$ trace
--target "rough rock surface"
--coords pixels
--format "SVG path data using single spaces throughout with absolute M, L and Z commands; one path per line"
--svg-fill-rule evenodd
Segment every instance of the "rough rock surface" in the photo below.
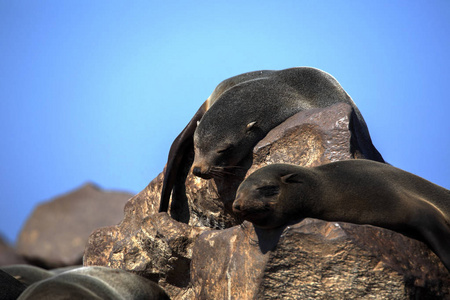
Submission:
M 165 213 L 157 213 L 163 174 L 156 177 L 146 188 L 126 204 L 124 220 L 118 225 L 98 229 L 90 236 L 84 259 L 84 265 L 102 265 L 129 270 L 158 282 L 173 299 L 226 299 L 281 298 L 306 298 L 311 297 L 326 298 L 333 294 L 343 298 L 362 297 L 376 298 L 380 295 L 395 295 L 389 299 L 406 299 L 411 295 L 448 295 L 448 273 L 433 253 L 421 243 L 385 229 L 359 225 L 304 221 L 285 230 L 275 251 L 271 251 L 276 244 L 280 233 L 275 231 L 259 233 L 263 238 L 261 242 L 250 223 L 242 223 L 233 216 L 230 209 L 238 185 L 246 174 L 219 180 L 204 180 L 194 176 L 190 172 L 186 181 L 186 191 L 190 212 L 189 225 L 176 222 Z M 292 163 L 304 166 L 315 166 L 334 161 L 365 157 L 353 135 L 352 110 L 347 104 L 338 104 L 331 107 L 300 112 L 275 128 L 255 146 L 252 157 L 248 159 L 248 174 L 265 165 L 273 163 Z
M 18 238 L 17 245 L 17 251 L 29 262 L 47 268 L 53 268 L 81 264 L 85 246 L 91 232 L 100 227 L 119 223 L 123 217 L 123 209 L 128 199 L 132 197 L 130 193 L 103 191 L 91 184 L 87 184 L 78 189 L 39 205 L 33 212 L 26 222 Z
M 450 274 L 437 257 L 422 243 L 391 231 L 367 225 L 362 226 L 346 223 L 333 223 L 309 218 L 283 229 L 269 231 L 255 230 L 251 223 L 244 222 L 243 225 L 220 231 L 215 230 L 201 235 L 194 246 L 191 270 L 191 281 L 194 299 L 385 299 L 446 299 L 450 297 Z
M 118 227 L 100 228 L 91 234 L 85 253 L 84 260 L 84 266 L 93 266 L 98 265 L 131 271 L 159 283 L 169 295 L 176 295 L 185 292 L 190 282 L 189 275 L 193 244 L 200 233 L 211 229 L 203 227 L 194 227 L 176 221 L 169 217 L 167 213 L 157 213 L 144 218 L 140 222 L 140 228 L 128 233 L 121 228 L 129 226 L 125 219 Z

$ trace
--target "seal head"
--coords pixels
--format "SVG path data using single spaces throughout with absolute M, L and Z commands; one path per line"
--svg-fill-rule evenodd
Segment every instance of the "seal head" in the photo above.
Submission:
M 238 188 L 236 198 L 233 204 L 233 212 L 241 218 L 251 222 L 257 227 L 268 229 L 276 228 L 284 225 L 290 222 L 296 222 L 309 215 L 312 214 L 311 209 L 314 205 L 314 194 L 309 191 L 312 189 L 317 190 L 317 194 L 320 194 L 319 183 L 313 170 L 303 168 L 300 173 L 296 166 L 284 165 L 280 169 L 276 164 L 269 168 L 261 168 L 250 175 Z M 311 203 L 311 207 L 306 206 L 301 204 Z M 291 202 L 295 202 L 295 209 Z M 295 189 L 295 193 L 291 192 Z
M 287 84 L 282 82 L 274 82 L 273 78 L 264 77 L 242 83 L 224 92 L 214 105 L 201 119 L 194 133 L 194 149 L 195 153 L 193 165 L 194 175 L 207 179 L 219 175 L 221 171 L 229 172 L 231 167 L 238 166 L 247 155 L 251 154 L 253 148 L 269 131 L 289 117 L 299 111 L 311 108 L 310 104 L 305 101 L 299 101 L 299 96 L 297 91 Z

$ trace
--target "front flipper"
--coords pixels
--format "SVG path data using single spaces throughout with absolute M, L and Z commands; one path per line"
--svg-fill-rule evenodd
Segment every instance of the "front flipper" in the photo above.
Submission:
M 195 114 L 188 124 L 173 142 L 169 152 L 167 164 L 161 194 L 159 212 L 167 212 L 168 210 L 170 198 L 172 191 L 176 186 L 180 185 L 184 186 L 187 174 L 187 172 L 183 172 L 183 170 L 189 169 L 193 161 L 185 158 L 191 153 L 193 153 L 193 135 L 197 126 L 197 122 L 202 118 L 208 107 L 209 104 L 207 100 Z M 176 199 L 175 195 L 180 193 L 174 193 L 171 207 L 184 207 L 183 203 L 177 203 L 178 199 Z M 177 220 L 182 213 L 173 211 L 171 213 L 173 218 Z M 184 190 L 182 187 L 179 191 Z
M 426 215 L 422 218 L 430 218 L 422 221 L 426 223 L 426 226 L 420 226 L 419 230 L 427 243 L 430 247 L 441 260 L 446 268 L 450 271 L 450 226 L 448 222 L 444 217 L 440 216 L 426 216 Z
M 366 159 L 368 159 L 380 162 L 385 162 L 382 156 L 373 144 L 366 124 L 362 116 L 356 108 L 352 108 L 350 127 L 352 134 L 351 142 L 352 146 L 360 151 Z

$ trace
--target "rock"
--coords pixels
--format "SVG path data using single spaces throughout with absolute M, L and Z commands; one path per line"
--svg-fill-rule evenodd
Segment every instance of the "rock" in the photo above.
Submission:
M 207 181 L 189 174 L 185 184 L 190 212 L 190 224 L 177 223 L 165 213 L 157 213 L 163 175 L 159 174 L 146 188 L 127 203 L 123 220 L 119 225 L 101 228 L 92 233 L 85 251 L 84 264 L 88 266 L 101 265 L 132 271 L 159 283 L 173 299 L 228 299 L 379 298 L 400 299 L 421 298 L 444 299 L 450 297 L 450 275 L 435 254 L 422 243 L 386 229 L 345 223 L 332 223 L 311 219 L 306 219 L 289 227 L 271 231 L 255 230 L 253 224 L 236 219 L 230 209 L 237 186 L 246 174 L 231 178 Z M 352 110 L 347 104 L 338 104 L 332 107 L 301 112 L 274 129 L 254 147 L 253 153 L 246 166 L 249 174 L 260 167 L 273 163 L 292 163 L 305 166 L 315 166 L 333 161 L 362 158 L 371 158 L 366 151 L 371 145 L 361 145 L 353 133 L 358 125 L 352 123 Z
M 132 195 L 127 193 L 104 191 L 91 184 L 87 184 L 76 190 L 39 205 L 26 222 L 18 238 L 17 245 L 18 252 L 30 263 L 47 268 L 53 268 L 81 264 L 85 246 L 91 232 L 100 227 L 119 223 L 123 217 L 123 209 L 126 202 Z
M 350 106 L 344 103 L 340 103 L 324 109 L 312 109 L 297 114 L 291 117 L 268 133 L 269 134 L 254 147 L 253 163 L 249 173 L 265 165 L 275 163 L 291 163 L 307 167 L 311 167 L 335 161 L 357 158 L 364 158 L 371 159 L 371 157 L 362 153 L 354 136 L 351 129 L 352 117 L 352 110 Z
M 98 229 L 91 234 L 85 253 L 84 260 L 84 266 L 93 266 L 98 265 L 131 271 L 156 282 L 170 295 L 174 295 L 185 292 L 189 284 L 190 265 L 193 245 L 198 235 L 211 229 L 203 227 L 194 227 L 176 221 L 169 217 L 167 213 L 156 213 L 141 220 L 140 228 L 130 233 L 120 229 L 129 225 L 127 218 L 116 228 L 109 227 Z
M 186 181 L 186 191 L 190 212 L 190 225 L 176 222 L 165 213 L 157 213 L 163 174 L 158 175 L 146 188 L 127 203 L 123 220 L 119 225 L 101 228 L 91 234 L 84 257 L 84 266 L 101 265 L 128 270 L 158 282 L 173 299 L 222 298 L 228 297 L 238 299 L 269 298 L 273 295 L 315 295 L 322 298 L 335 292 L 345 297 L 365 295 L 369 297 L 379 294 L 404 294 L 397 299 L 406 299 L 408 294 L 425 295 L 447 295 L 448 275 L 436 256 L 421 243 L 385 229 L 341 223 L 340 228 L 333 223 L 318 221 L 299 224 L 286 231 L 275 251 L 271 251 L 276 244 L 276 237 L 260 244 L 251 224 L 238 225 L 242 223 L 231 212 L 231 206 L 237 186 L 246 175 L 220 180 L 204 180 L 194 176 L 190 173 Z M 333 161 L 362 158 L 371 158 L 365 150 L 373 145 L 361 145 L 353 133 L 359 124 L 353 124 L 351 107 L 345 104 L 337 104 L 328 108 L 310 110 L 298 113 L 275 128 L 254 147 L 253 154 L 247 163 L 248 174 L 261 167 L 273 163 L 292 163 L 305 166 L 315 166 Z M 310 262 L 317 264 L 321 268 L 315 268 Z M 281 284 L 286 284 L 286 289 L 282 291 Z M 442 292 L 436 290 L 441 284 Z
M 15 264 L 21 264 L 25 263 L 25 261 L 17 252 L 15 248 L 11 247 L 0 235 L 0 266 L 3 266 Z
M 367 225 L 357 225 L 346 223 L 334 223 L 313 219 L 306 219 L 301 222 L 283 229 L 269 231 L 255 230 L 251 223 L 244 222 L 243 226 L 223 230 L 204 233 L 198 238 L 194 247 L 191 270 L 191 281 L 194 299 L 358 299 L 368 298 L 391 299 L 448 299 L 450 295 L 450 274 L 435 254 L 430 251 L 425 244 L 389 230 Z

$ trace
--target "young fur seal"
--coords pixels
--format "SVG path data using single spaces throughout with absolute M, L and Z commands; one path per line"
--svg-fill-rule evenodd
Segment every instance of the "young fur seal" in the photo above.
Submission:
M 335 162 L 311 168 L 307 168 L 288 164 L 274 164 L 258 169 L 242 182 L 238 189 L 236 198 L 233 204 L 233 211 L 244 219 L 250 221 L 257 227 L 268 229 L 282 226 L 309 217 L 330 221 L 339 221 L 360 224 L 369 224 L 393 230 L 423 241 L 438 255 L 446 267 L 450 271 L 450 191 L 417 176 L 387 164 L 362 159 Z
M 318 69 L 307 67 L 300 67 L 277 71 L 257 71 L 236 76 L 222 82 L 197 112 L 187 126 L 175 140 L 170 150 L 161 194 L 160 211 L 167 211 L 171 194 L 173 189 L 171 213 L 174 218 L 173 213 L 182 206 L 178 198 L 183 198 L 185 181 L 192 161 L 192 149 L 194 149 L 193 170 L 194 175 L 207 179 L 232 173 L 251 152 L 253 147 L 272 129 L 293 115 L 301 111 L 313 108 L 322 108 L 343 102 L 352 106 L 355 116 L 352 121 L 361 124 L 355 127 L 356 140 L 360 142 L 359 146 L 365 157 L 379 161 L 384 162 L 383 158 L 372 144 L 366 124 L 360 112 L 350 97 L 332 76 Z

